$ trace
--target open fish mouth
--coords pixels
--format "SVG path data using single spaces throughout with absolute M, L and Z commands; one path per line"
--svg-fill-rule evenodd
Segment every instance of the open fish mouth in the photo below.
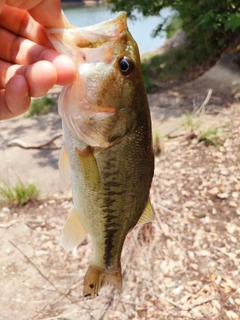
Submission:
M 123 32 L 128 30 L 126 19 L 126 12 L 120 12 L 115 18 L 87 27 L 81 27 L 77 28 L 69 23 L 64 29 L 58 28 L 51 28 L 47 29 L 48 36 L 57 51 L 67 55 L 74 56 L 74 52 L 78 52 L 78 59 L 79 57 L 79 52 L 81 52 L 84 61 L 86 62 L 84 58 L 84 51 L 80 51 L 77 49 L 88 50 L 93 48 L 97 48 L 107 43 L 111 43 L 118 39 Z M 92 56 L 88 59 L 91 60 Z
M 117 16 L 112 19 L 87 27 L 83 28 L 83 29 L 93 33 L 98 34 L 109 36 L 118 36 L 120 35 L 122 31 L 127 29 L 126 17 L 126 13 L 124 12 L 120 12 Z

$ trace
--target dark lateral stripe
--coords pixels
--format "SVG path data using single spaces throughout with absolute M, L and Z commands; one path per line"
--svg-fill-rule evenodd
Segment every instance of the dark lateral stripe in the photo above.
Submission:
M 114 239 L 115 233 L 116 233 L 118 229 L 114 228 L 110 228 L 106 230 L 105 240 L 105 244 L 104 261 L 106 266 L 110 266 L 111 265 L 112 255 L 112 250 L 114 246 Z M 118 225 L 116 224 L 115 224 L 116 226 Z
M 116 212 L 116 209 L 103 208 L 102 211 L 102 212 L 107 213 L 111 213 L 109 214 L 114 213 Z M 112 217 L 115 218 L 115 216 Z
M 118 210 L 114 207 L 115 203 L 114 199 L 113 198 L 116 194 L 116 192 L 107 191 L 104 200 L 104 206 L 102 207 L 102 211 L 104 214 L 104 231 L 105 229 L 104 261 L 106 266 L 110 266 L 111 265 L 111 261 L 113 257 L 113 250 L 114 246 L 118 245 L 115 240 L 115 235 L 119 230 L 120 226 L 116 219 L 117 217 Z M 111 195 L 108 194 L 111 193 Z
M 109 197 L 117 195 L 121 195 L 127 192 L 125 191 L 115 191 L 111 190 L 111 191 L 107 189 L 104 191 L 106 191 L 106 195 Z
M 121 184 L 115 181 L 109 181 L 105 183 L 105 185 L 107 188 L 116 187 L 120 187 L 121 185 Z
M 104 202 L 105 205 L 104 208 L 108 208 L 112 207 L 112 205 L 117 201 L 114 199 L 109 198 L 111 197 L 107 197 Z M 107 196 L 107 194 L 104 194 L 104 196 Z M 107 210 L 106 212 L 108 212 Z

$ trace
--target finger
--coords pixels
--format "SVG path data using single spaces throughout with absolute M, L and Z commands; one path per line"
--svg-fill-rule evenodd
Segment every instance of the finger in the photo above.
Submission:
M 0 19 L 1 27 L 5 28 L 5 29 L 10 31 L 15 34 L 27 39 L 31 40 L 37 43 L 53 49 L 53 47 L 50 42 L 43 27 L 32 18 L 27 11 L 18 8 L 12 7 L 5 5 L 0 15 Z
M 1 41 L 0 52 L 0 59 L 14 64 L 23 65 L 29 65 L 41 60 L 46 60 L 52 63 L 56 70 L 57 74 L 57 78 L 56 83 L 60 85 L 65 85 L 71 82 L 75 78 L 76 70 L 74 63 L 70 58 L 64 55 L 58 53 L 54 50 L 48 49 L 29 40 L 19 37 L 4 29 L 0 27 L 0 37 Z
M 0 2 L 0 13 L 1 13 L 5 5 L 5 1 L 3 0 L 1 1 Z
M 23 113 L 29 108 L 31 101 L 31 99 L 28 94 L 28 85 L 25 77 L 19 75 L 10 79 L 10 80 L 7 84 L 6 88 L 0 90 L 0 120 L 5 120 L 14 117 Z
M 0 58 L 6 61 L 19 64 L 30 64 L 38 60 L 39 60 L 41 52 L 47 48 L 37 44 L 31 41 L 19 36 L 12 33 L 5 29 L 0 27 L 0 37 L 1 41 L 0 52 Z
M 57 73 L 55 68 L 50 62 L 46 61 L 40 61 L 36 63 L 27 67 L 25 75 L 28 84 L 29 90 L 29 95 L 33 97 L 40 97 L 46 94 L 50 88 L 52 88 L 57 81 Z
M 66 23 L 66 19 L 62 11 L 61 6 L 61 1 L 59 0 L 50 0 L 52 1 L 46 0 L 44 0 L 39 3 L 39 5 L 35 6 L 30 10 L 28 10 L 32 17 L 38 22 L 45 27 L 56 27 L 58 28 L 65 27 Z
M 25 77 L 26 81 L 28 85 L 28 95 L 32 97 L 40 97 L 46 94 L 50 88 L 52 88 L 56 82 L 57 78 L 57 73 L 55 68 L 50 62 L 46 61 L 40 61 L 32 65 L 26 66 L 13 65 L 9 67 L 6 72 L 5 80 L 6 84 L 6 89 L 9 83 L 13 77 L 21 76 Z
M 55 51 L 48 49 L 50 50 L 45 50 L 42 54 L 41 58 L 48 61 L 52 63 L 55 68 L 57 73 L 57 77 L 56 84 L 61 85 L 66 85 L 73 81 L 75 79 L 76 75 L 76 68 L 74 62 L 68 57 L 64 55 L 60 54 L 59 54 Z
M 64 27 L 65 23 L 64 21 L 64 17 L 61 10 L 61 1 L 59 0 L 24 0 L 26 1 L 18 0 L 7 0 L 6 3 L 7 4 L 11 6 L 17 7 L 28 11 L 33 18 L 42 25 L 46 27 Z

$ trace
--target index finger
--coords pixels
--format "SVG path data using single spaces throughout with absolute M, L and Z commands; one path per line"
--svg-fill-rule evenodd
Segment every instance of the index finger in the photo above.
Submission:
M 46 27 L 56 27 L 60 28 L 65 26 L 66 22 L 64 15 L 62 12 L 61 7 L 61 1 L 59 0 L 24 0 L 26 1 L 18 0 L 6 0 L 5 3 L 10 6 L 16 7 L 22 9 L 27 10 L 32 17 L 39 23 L 43 26 Z

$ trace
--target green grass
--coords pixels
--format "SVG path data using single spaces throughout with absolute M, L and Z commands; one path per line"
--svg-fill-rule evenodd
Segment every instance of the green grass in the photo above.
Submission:
M 220 144 L 218 136 L 218 129 L 208 129 L 208 130 L 202 133 L 201 134 L 199 138 L 199 142 L 203 142 L 204 144 L 209 145 L 219 146 Z
M 31 106 L 30 107 L 26 114 L 26 117 L 30 117 L 35 115 L 39 115 L 46 114 L 52 111 L 56 105 L 56 101 L 53 99 L 48 97 L 45 97 L 41 98 L 32 100 Z
M 153 138 L 153 149 L 155 156 L 160 156 L 162 151 L 162 143 L 161 141 L 158 133 L 154 133 Z
M 200 119 L 193 114 L 191 113 L 187 113 L 182 116 L 181 121 L 182 125 L 186 131 L 190 131 L 190 132 L 194 131 L 198 129 L 200 125 Z
M 18 206 L 22 206 L 32 201 L 37 200 L 39 195 L 39 191 L 35 184 L 32 183 L 28 184 L 24 184 L 20 182 L 13 186 L 8 185 L 6 182 L 2 182 L 2 184 L 0 187 L 0 197 L 2 201 L 8 203 L 15 204 Z
M 182 125 L 186 131 L 186 132 L 190 133 L 194 133 L 199 142 L 203 143 L 207 146 L 212 145 L 216 146 L 216 147 L 220 145 L 219 129 L 215 128 L 210 128 L 205 131 L 200 131 L 199 128 L 201 124 L 202 118 L 201 120 L 201 116 L 196 116 L 194 112 L 192 113 L 188 113 L 183 115 L 181 121 Z

